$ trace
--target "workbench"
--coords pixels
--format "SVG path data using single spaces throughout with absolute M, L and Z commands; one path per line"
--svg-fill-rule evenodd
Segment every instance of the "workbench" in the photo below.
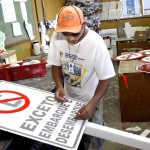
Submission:
M 120 61 L 118 73 L 119 87 L 120 100 L 121 120 L 124 122 L 141 122 L 150 121 L 150 96 L 149 92 L 150 86 L 150 74 L 148 73 L 139 72 L 135 70 L 136 66 L 139 65 L 144 64 L 144 63 L 137 60 L 132 60 L 130 61 Z M 128 87 L 127 86 L 124 81 L 123 79 L 123 75 L 125 75 L 127 81 Z
M 117 38 L 116 40 L 117 52 L 117 56 L 121 55 L 121 53 L 125 52 L 129 52 L 139 50 L 145 50 L 150 49 L 150 38 L 147 39 L 147 41 L 143 41 L 139 42 L 134 40 L 134 38 L 129 38 L 131 39 L 125 38 Z

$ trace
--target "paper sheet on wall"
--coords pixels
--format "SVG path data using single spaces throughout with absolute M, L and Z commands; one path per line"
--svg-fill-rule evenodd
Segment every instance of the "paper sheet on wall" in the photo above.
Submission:
M 143 15 L 149 15 L 150 13 L 150 4 L 149 0 L 142 0 L 143 6 Z
M 140 1 L 138 0 L 122 0 L 122 5 L 123 17 L 127 17 L 131 16 L 129 17 L 136 16 L 140 16 L 141 14 L 140 5 Z
M 16 36 L 22 35 L 21 27 L 19 22 L 14 22 L 16 23 L 12 23 L 13 35 Z
M 120 19 L 122 16 L 121 6 L 121 2 L 117 2 L 113 1 L 115 2 L 110 2 L 109 16 L 109 19 Z
M 24 24 L 25 22 L 25 27 L 27 32 L 30 39 L 31 40 L 35 39 L 35 36 L 33 34 L 32 24 L 28 23 L 28 21 L 26 19 L 25 21 Z
M 6 37 L 5 38 L 5 33 L 4 33 L 0 31 L 0 48 L 0 52 L 3 52 L 1 50 L 5 50 L 5 44 L 4 44 Z
M 2 0 L 2 9 L 5 23 L 16 21 L 16 14 L 13 0 Z
M 122 16 L 122 12 L 121 1 L 117 2 L 113 1 L 114 2 L 103 2 L 101 3 L 102 7 L 102 13 L 100 15 L 101 20 L 105 20 L 116 19 L 120 19 Z
M 23 19 L 24 20 L 28 20 L 26 7 L 25 2 L 20 2 L 20 6 Z

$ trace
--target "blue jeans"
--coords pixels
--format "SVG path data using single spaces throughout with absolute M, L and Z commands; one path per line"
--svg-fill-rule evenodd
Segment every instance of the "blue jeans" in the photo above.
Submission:
M 102 150 L 102 148 L 104 140 L 100 138 L 95 137 L 87 135 L 84 135 L 83 138 L 84 138 L 84 142 L 85 150 Z M 103 98 L 99 103 L 95 110 L 93 117 L 88 121 L 94 123 L 101 125 L 104 125 L 103 114 Z

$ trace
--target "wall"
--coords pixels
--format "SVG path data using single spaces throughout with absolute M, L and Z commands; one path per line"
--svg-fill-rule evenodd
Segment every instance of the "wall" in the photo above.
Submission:
M 130 19 L 126 19 L 115 21 L 102 21 L 100 26 L 102 30 L 103 29 L 107 29 L 116 28 L 121 26 L 124 27 L 125 23 L 126 22 L 130 22 L 130 23 L 132 27 L 141 26 L 145 27 L 146 26 L 150 26 L 150 17 L 146 18 L 142 17 L 140 18 Z
M 6 50 L 16 50 L 17 58 L 17 60 L 21 60 L 31 56 L 32 55 L 31 51 L 32 53 L 32 45 L 31 45 L 33 41 L 28 41 L 21 43 L 7 47 L 6 46 Z M 61 7 L 64 5 L 65 1 L 66 0 L 44 0 L 44 3 L 46 11 L 46 16 L 47 20 L 54 20 L 56 16 L 56 15 Z M 40 35 L 38 31 L 37 20 L 35 7 L 34 0 L 32 0 L 32 4 L 34 16 L 34 19 L 36 27 L 37 36 L 35 40 L 41 41 L 40 40 Z M 42 7 L 41 0 L 37 0 L 38 13 L 39 17 L 39 21 L 42 21 L 43 23 L 43 18 Z M 53 30 L 52 28 L 49 32 L 48 30 L 48 35 L 50 35 L 50 37 L 53 32 Z
M 115 21 L 105 21 L 101 22 L 101 29 L 107 29 L 116 28 L 122 26 L 124 27 L 124 23 L 126 22 L 130 22 L 132 26 L 149 26 L 150 18 L 149 16 L 149 18 L 145 18 L 131 19 Z M 60 8 L 64 5 L 66 0 L 44 0 L 44 2 L 47 20 L 54 20 Z M 5 48 L 8 50 L 12 50 L 12 49 L 16 50 L 17 58 L 17 60 L 21 60 L 26 58 L 32 55 L 31 50 L 32 50 L 31 43 L 34 41 L 29 41 L 25 42 L 11 46 Z M 37 23 L 37 19 L 36 14 L 34 0 L 32 0 L 32 4 L 34 16 L 35 23 L 36 27 L 37 37 L 35 40 L 39 40 L 40 42 L 40 35 L 38 31 Z M 42 8 L 41 0 L 37 0 L 38 13 L 39 17 L 39 21 L 43 21 L 43 17 Z M 46 33 L 50 36 L 51 36 L 53 32 L 53 28 Z M 105 0 L 101 0 L 103 1 Z
M 144 26 L 142 27 L 149 26 L 150 26 L 150 15 L 148 16 L 142 17 L 144 16 L 137 18 L 125 19 L 114 21 L 102 21 L 101 24 L 101 29 L 107 29 L 116 28 L 121 26 L 124 27 L 125 23 L 126 22 L 130 22 L 130 23 L 133 27 L 140 26 Z M 120 1 L 118 0 L 99 0 L 102 2 L 116 1 Z M 140 0 L 141 7 L 142 9 L 142 0 Z

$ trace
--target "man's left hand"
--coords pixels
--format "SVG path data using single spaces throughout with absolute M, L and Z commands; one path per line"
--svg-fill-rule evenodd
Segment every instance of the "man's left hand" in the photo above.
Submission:
M 75 117 L 75 119 L 77 119 L 82 120 L 80 119 L 85 120 L 86 120 L 91 118 L 93 114 L 94 107 L 89 104 L 88 104 L 84 106 L 78 111 L 78 112 Z

